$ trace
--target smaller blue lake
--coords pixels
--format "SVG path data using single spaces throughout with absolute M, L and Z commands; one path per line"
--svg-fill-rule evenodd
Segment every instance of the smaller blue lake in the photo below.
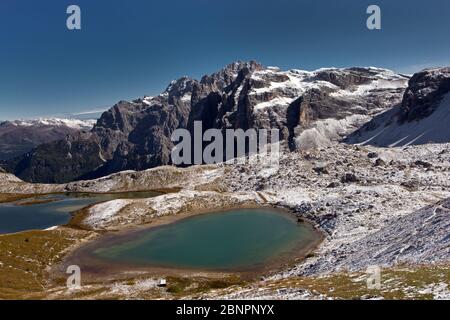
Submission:
M 13 233 L 28 230 L 39 230 L 46 229 L 53 226 L 62 225 L 68 223 L 72 217 L 72 213 L 90 205 L 101 202 L 115 199 L 148 198 L 161 194 L 156 192 L 127 192 L 125 193 L 99 194 L 80 193 L 74 194 L 53 194 L 34 197 L 9 203 L 4 203 L 0 204 L 0 234 Z

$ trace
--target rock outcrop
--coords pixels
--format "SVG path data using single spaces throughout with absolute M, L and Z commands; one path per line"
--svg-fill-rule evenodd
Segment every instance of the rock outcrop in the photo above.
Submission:
M 413 120 L 419 121 L 430 116 L 439 106 L 444 96 L 450 92 L 450 67 L 446 68 L 436 69 L 428 69 L 418 73 L 414 74 L 409 83 L 408 89 L 405 92 L 399 117 L 400 123 L 415 121 Z
M 345 139 L 344 142 L 355 144 L 367 144 L 386 147 L 403 146 L 415 144 L 437 143 L 450 142 L 450 136 L 449 124 L 450 118 L 450 67 L 437 69 L 428 69 L 416 74 L 410 79 L 408 88 L 405 92 L 402 103 L 392 109 L 380 114 L 371 121 Z

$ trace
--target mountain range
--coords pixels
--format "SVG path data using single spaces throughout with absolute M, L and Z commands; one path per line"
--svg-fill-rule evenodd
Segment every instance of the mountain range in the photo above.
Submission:
M 264 67 L 257 62 L 234 62 L 214 74 L 204 76 L 199 80 L 183 77 L 170 83 L 164 92 L 154 97 L 145 97 L 130 101 L 121 101 L 102 114 L 90 131 L 80 130 L 70 132 L 61 139 L 42 144 L 25 154 L 2 163 L 6 170 L 28 182 L 59 183 L 94 178 L 125 170 L 140 170 L 171 163 L 170 154 L 173 144 L 170 138 L 173 131 L 178 128 L 185 128 L 192 131 L 194 121 L 202 121 L 204 130 L 211 128 L 224 129 L 279 128 L 284 145 L 291 150 L 327 146 L 338 141 L 395 146 L 399 145 L 425 143 L 429 141 L 449 141 L 450 131 L 447 127 L 449 110 L 450 74 L 449 68 L 425 70 L 410 77 L 381 68 L 326 68 L 313 71 L 291 70 L 283 71 L 275 67 Z
M 73 134 L 82 130 L 87 131 L 91 130 L 96 120 L 86 120 L 51 118 L 40 118 L 42 119 L 6 121 L 0 122 L 0 160 L 5 160 L 14 158 L 22 155 L 42 144 L 47 143 L 65 138 L 69 134 Z

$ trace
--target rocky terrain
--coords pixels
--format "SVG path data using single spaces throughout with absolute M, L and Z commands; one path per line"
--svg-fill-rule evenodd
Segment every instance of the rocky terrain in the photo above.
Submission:
M 299 268 L 289 271 L 286 275 L 299 274 L 313 274 L 343 270 L 360 270 L 372 264 L 390 266 L 402 261 L 413 263 L 429 262 L 435 257 L 444 262 L 449 256 L 447 235 L 450 229 L 445 219 L 447 212 L 442 210 L 425 224 L 425 219 L 432 215 L 431 207 L 440 206 L 439 201 L 450 198 L 449 169 L 449 144 L 439 145 L 416 146 L 405 149 L 375 149 L 337 145 L 333 147 L 297 154 L 287 153 L 282 156 L 279 169 L 274 172 L 260 170 L 259 166 L 251 167 L 237 167 L 230 172 L 225 180 L 230 190 L 260 190 L 268 201 L 277 206 L 288 207 L 300 217 L 312 221 L 329 235 L 318 251 L 318 256 L 311 259 Z M 405 234 L 420 235 L 421 246 Z M 396 227 L 403 229 L 394 234 L 389 233 Z M 365 251 L 358 245 L 362 242 L 370 245 L 365 247 Z M 374 245 L 371 241 L 377 242 L 380 247 L 374 252 Z M 422 230 L 414 228 L 421 224 Z M 434 243 L 428 248 L 425 243 Z M 424 157 L 430 162 L 423 162 Z
M 246 287 L 239 286 L 228 290 L 208 293 L 203 297 L 256 298 L 292 298 L 323 299 L 327 296 L 311 292 L 307 287 L 308 281 L 323 283 L 342 276 L 353 284 L 352 277 L 362 277 L 368 266 L 377 265 L 387 272 L 402 272 L 407 274 L 425 265 L 427 269 L 443 265 L 443 272 L 433 271 L 435 275 L 444 274 L 450 257 L 448 207 L 450 196 L 450 144 L 419 145 L 402 148 L 380 148 L 336 144 L 331 147 L 282 153 L 279 167 L 269 167 L 264 163 L 199 166 L 182 169 L 167 167 L 150 169 L 143 172 L 123 172 L 95 180 L 59 185 L 31 185 L 7 174 L 3 174 L 9 181 L 2 184 L 2 192 L 30 192 L 30 186 L 41 188 L 33 191 L 79 190 L 88 191 L 100 190 L 104 192 L 128 189 L 136 181 L 149 183 L 148 187 L 159 186 L 158 177 L 173 187 L 182 187 L 181 191 L 148 199 L 114 200 L 91 207 L 80 224 L 84 229 L 101 232 L 158 221 L 162 216 L 185 215 L 196 211 L 253 205 L 281 207 L 288 209 L 300 218 L 310 221 L 326 235 L 324 241 L 306 260 Z M 144 288 L 122 285 L 129 290 L 129 296 L 140 296 L 149 290 L 159 290 L 155 285 L 157 279 L 145 277 L 139 280 L 149 284 Z M 435 277 L 425 287 L 418 289 L 436 293 L 440 297 L 448 297 L 448 282 L 435 282 Z M 106 297 L 116 291 L 120 283 L 90 286 L 86 290 L 102 288 Z M 405 285 L 405 292 L 414 296 L 417 292 Z M 69 294 L 61 288 L 57 296 Z M 410 271 L 400 271 L 407 265 Z M 390 283 L 389 288 L 396 289 Z
M 72 119 L 63 119 L 52 118 L 48 119 L 24 120 L 8 121 L 0 122 L 0 160 L 5 160 L 14 158 L 22 155 L 42 144 L 51 142 L 65 138 L 68 134 L 74 134 L 82 130 L 87 131 L 91 130 L 95 122 L 94 120 L 86 120 L 84 121 Z
M 142 191 L 157 189 L 175 189 L 181 186 L 186 187 L 195 186 L 210 185 L 218 171 L 216 166 L 194 166 L 187 168 L 178 168 L 171 166 L 163 166 L 157 168 L 149 169 L 139 172 L 130 170 L 117 173 L 97 179 L 77 181 L 65 184 L 34 184 L 25 182 L 11 174 L 4 172 L 0 172 L 1 181 L 0 188 L 0 193 L 9 194 L 40 194 L 62 192 L 80 192 L 103 193 L 113 192 Z
M 376 114 L 400 103 L 409 78 L 388 70 L 375 68 L 321 69 L 311 72 L 296 70 L 283 71 L 272 67 L 266 68 L 255 62 L 236 62 L 211 75 L 205 76 L 199 81 L 186 77 L 173 81 L 162 94 L 154 97 L 146 97 L 129 102 L 121 101 L 103 114 L 90 132 L 71 135 L 62 140 L 40 146 L 24 156 L 10 161 L 5 165 L 6 169 L 22 179 L 31 182 L 58 183 L 95 178 L 126 170 L 142 170 L 171 163 L 170 155 L 173 145 L 170 139 L 171 133 L 178 128 L 186 128 L 192 132 L 194 121 L 202 121 L 204 131 L 210 128 L 226 129 L 271 128 L 280 129 L 281 139 L 287 142 L 291 149 L 304 148 L 326 145 L 333 141 L 341 139 L 368 121 Z
M 72 226 L 83 229 L 82 239 L 95 237 L 100 233 L 156 222 L 167 216 L 185 216 L 200 211 L 209 211 L 229 207 L 264 206 L 285 208 L 301 220 L 308 221 L 324 233 L 324 241 L 303 260 L 251 283 L 224 278 L 223 289 L 211 290 L 203 276 L 191 279 L 170 279 L 184 295 L 176 295 L 157 287 L 157 278 L 143 275 L 129 280 L 89 284 L 77 295 L 87 298 L 181 298 L 323 299 L 332 298 L 422 298 L 449 299 L 450 216 L 450 147 L 446 114 L 448 110 L 448 68 L 425 70 L 409 79 L 381 68 L 322 69 L 312 72 L 266 68 L 254 63 L 237 63 L 199 81 L 185 78 L 173 82 L 161 96 L 120 103 L 104 113 L 93 129 L 38 148 L 18 162 L 30 181 L 57 182 L 48 175 L 62 171 L 61 184 L 29 183 L 10 173 L 0 172 L 0 194 L 19 196 L 56 192 L 113 192 L 171 188 L 174 192 L 148 199 L 113 200 L 88 207 Z M 170 164 L 170 134 L 177 126 L 190 129 L 195 119 L 203 120 L 204 128 L 222 128 L 277 127 L 283 134 L 279 163 L 275 165 L 262 156 L 253 161 L 181 168 L 168 165 L 149 168 L 162 163 Z M 366 269 L 369 265 L 382 268 L 383 290 L 369 292 L 364 282 Z M 47 284 L 46 298 L 76 297 L 61 285 Z M 426 128 L 440 133 L 439 143 L 426 143 L 419 138 Z M 70 243 L 79 244 L 72 228 L 59 227 L 60 232 L 70 232 Z M 400 135 L 373 135 L 372 131 L 385 130 L 394 134 L 394 126 Z M 404 133 L 408 127 L 404 142 L 390 143 Z M 59 259 L 69 250 L 54 253 Z M 379 122 L 394 114 L 390 122 Z M 80 179 L 100 175 L 95 179 Z M 51 236 L 44 232 L 40 237 Z
M 377 116 L 371 121 L 349 136 L 345 141 L 349 143 L 366 144 L 381 146 L 405 146 L 413 144 L 441 143 L 450 141 L 450 130 L 448 130 L 448 126 L 450 119 L 450 68 L 442 68 L 440 69 L 431 69 L 425 70 L 414 75 L 409 82 L 409 86 L 405 93 L 401 105 L 395 107 Z

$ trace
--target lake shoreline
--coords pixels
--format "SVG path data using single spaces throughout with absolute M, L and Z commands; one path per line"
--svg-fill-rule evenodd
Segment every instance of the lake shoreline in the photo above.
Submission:
M 199 210 L 155 218 L 152 223 L 138 226 L 129 226 L 118 231 L 109 231 L 102 233 L 90 242 L 81 244 L 66 255 L 62 262 L 57 268 L 59 272 L 63 272 L 68 265 L 81 264 L 80 261 L 87 261 L 90 267 L 83 271 L 84 277 L 88 279 L 109 281 L 127 277 L 131 274 L 154 276 L 203 276 L 213 278 L 234 275 L 238 275 L 243 278 L 254 280 L 262 276 L 267 277 L 297 264 L 303 260 L 316 249 L 324 239 L 324 233 L 307 220 L 300 222 L 314 235 L 314 239 L 307 245 L 297 244 L 294 248 L 261 266 L 250 267 L 240 271 L 237 269 L 211 270 L 199 268 L 179 268 L 167 266 L 144 266 L 131 263 L 109 263 L 86 253 L 101 243 L 111 241 L 110 243 L 120 242 L 124 238 L 131 238 L 138 233 L 155 229 L 203 215 L 222 213 L 243 209 L 256 209 L 269 210 L 285 216 L 294 223 L 298 223 L 297 218 L 289 209 L 271 206 L 241 205 L 227 208 L 210 210 Z
M 262 268 L 256 268 L 240 272 L 232 270 L 220 271 L 203 270 L 196 268 L 171 268 L 151 267 L 137 268 L 133 266 L 126 265 L 116 268 L 111 268 L 112 274 L 104 274 L 104 270 L 82 270 L 84 283 L 100 283 L 107 285 L 122 279 L 137 279 L 143 277 L 151 277 L 155 278 L 166 277 L 183 277 L 191 278 L 202 277 L 206 279 L 220 279 L 226 277 L 237 277 L 246 281 L 258 281 L 261 277 L 266 278 L 295 266 L 302 262 L 306 257 L 317 249 L 322 242 L 325 236 L 322 230 L 315 228 L 313 224 L 306 219 L 302 219 L 305 225 L 309 226 L 315 232 L 316 238 L 314 242 L 305 247 L 300 248 L 294 253 L 290 252 L 274 262 L 268 263 Z M 46 273 L 48 283 L 58 287 L 67 278 L 66 269 L 68 262 L 74 262 L 70 259 L 81 249 L 94 243 L 102 237 L 141 231 L 145 229 L 161 227 L 182 220 L 205 214 L 211 214 L 241 209 L 266 209 L 275 210 L 295 222 L 299 221 L 291 209 L 273 205 L 268 203 L 245 200 L 234 205 L 215 206 L 214 208 L 206 208 L 180 212 L 154 217 L 151 222 L 140 225 L 131 225 L 122 227 L 117 230 L 93 230 L 72 224 L 72 220 L 81 216 L 83 212 L 88 213 L 88 209 L 100 203 L 92 204 L 73 213 L 71 221 L 67 224 L 59 226 L 52 231 L 43 230 L 42 232 L 53 232 L 68 228 L 74 231 L 88 232 L 89 236 L 87 239 L 73 243 L 70 247 L 61 252 L 60 261 L 55 264 L 49 265 Z M 51 195 L 72 194 L 95 194 L 90 192 L 56 192 L 58 193 L 36 194 L 27 195 L 20 199 Z M 178 194 L 177 190 L 164 190 L 165 192 Z M 119 194 L 124 192 L 109 192 L 105 194 Z M 156 190 L 146 190 L 160 192 L 164 194 L 161 189 Z M 94 193 L 101 195 L 106 193 Z
M 103 193 L 70 192 L 41 194 L 32 195 L 32 194 L 18 196 L 13 194 L 0 194 L 0 199 L 4 200 L 0 205 L 0 234 L 6 234 L 36 230 L 45 230 L 51 227 L 60 226 L 67 226 L 74 217 L 77 212 L 91 206 L 118 198 L 129 199 L 135 199 L 155 197 L 164 194 L 160 191 L 155 191 L 150 191 Z

